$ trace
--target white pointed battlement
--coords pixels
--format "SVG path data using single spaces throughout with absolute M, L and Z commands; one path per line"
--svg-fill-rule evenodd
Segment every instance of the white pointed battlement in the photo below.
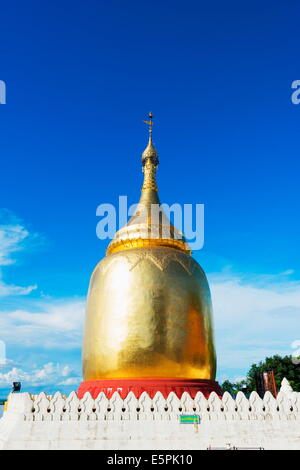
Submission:
M 288 395 L 293 393 L 293 390 L 289 382 L 286 378 L 283 378 L 282 383 L 281 381 L 280 393 L 287 395 Z
M 124 400 L 116 391 L 109 400 L 103 392 L 94 400 L 88 391 L 81 400 L 74 391 L 68 397 L 64 396 L 59 392 L 52 396 L 48 396 L 43 392 L 38 395 L 31 395 L 27 393 L 10 394 L 4 418 L 17 415 L 25 421 L 45 421 L 58 420 L 77 421 L 81 420 L 106 421 L 171 420 L 178 421 L 180 414 L 196 414 L 207 420 L 267 420 L 289 419 L 300 420 L 300 394 L 295 393 L 285 379 L 278 395 L 275 399 L 270 392 L 266 392 L 264 397 L 260 398 L 257 392 L 252 392 L 249 398 L 239 391 L 235 399 L 226 391 L 221 398 L 213 391 L 207 399 L 200 392 L 193 398 L 185 391 L 180 399 L 172 391 L 166 399 L 159 391 L 152 399 L 145 391 L 138 399 L 131 391 Z
M 51 396 L 44 393 L 32 396 L 28 393 L 10 394 L 3 417 L 0 421 L 0 449 L 149 449 L 206 449 L 210 447 L 225 447 L 229 442 L 232 447 L 252 447 L 270 449 L 300 449 L 300 394 L 293 391 L 285 379 L 276 398 L 268 391 L 262 399 L 256 392 L 252 392 L 248 398 L 240 391 L 235 398 L 226 391 L 221 398 L 214 392 L 207 398 L 199 391 L 194 398 L 185 392 L 180 398 L 172 391 L 166 398 L 158 391 L 152 399 L 145 391 L 138 398 L 131 391 L 124 400 L 117 391 L 109 399 L 102 391 L 95 400 L 88 391 L 80 400 L 74 391 L 68 397 L 58 392 Z M 190 424 L 182 423 L 180 417 L 182 415 L 198 415 Z

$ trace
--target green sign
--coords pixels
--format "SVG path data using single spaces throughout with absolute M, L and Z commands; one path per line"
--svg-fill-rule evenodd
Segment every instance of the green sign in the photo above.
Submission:
M 195 415 L 183 414 L 179 416 L 181 425 L 182 424 L 199 424 L 200 422 L 200 417 L 199 415 Z

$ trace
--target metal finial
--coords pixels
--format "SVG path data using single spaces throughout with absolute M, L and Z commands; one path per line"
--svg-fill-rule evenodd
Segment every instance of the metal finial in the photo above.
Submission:
M 145 123 L 150 126 L 149 127 L 149 139 L 148 144 L 146 148 L 142 154 L 142 157 L 143 167 L 149 158 L 156 167 L 159 163 L 158 159 L 158 155 L 153 145 L 152 138 L 153 115 L 150 111 L 148 115 L 149 117 L 149 121 L 142 121 Z
M 151 136 L 152 132 L 152 128 L 153 124 L 154 124 L 152 119 L 153 117 L 152 111 L 151 113 L 150 111 L 148 115 L 149 117 L 149 121 L 143 120 L 143 122 L 149 125 L 149 133 Z

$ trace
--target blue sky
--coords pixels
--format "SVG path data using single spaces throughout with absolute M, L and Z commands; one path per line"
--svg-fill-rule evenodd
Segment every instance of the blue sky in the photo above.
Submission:
M 129 203 L 137 202 L 141 185 L 140 155 L 146 144 L 146 131 L 141 121 L 150 109 L 155 115 L 155 143 L 160 155 L 158 182 L 162 202 L 205 203 L 205 247 L 194 255 L 208 274 L 212 291 L 215 314 L 216 341 L 219 361 L 218 380 L 243 376 L 251 364 L 270 354 L 292 354 L 291 343 L 300 338 L 299 164 L 300 107 L 291 103 L 291 83 L 299 78 L 299 6 L 296 1 L 282 2 L 193 1 L 111 2 L 60 0 L 46 3 L 13 1 L 1 6 L 0 54 L 0 77 L 7 85 L 7 105 L 0 105 L 1 160 L 0 165 L 0 339 L 6 343 L 8 361 L 0 366 L 0 385 L 4 393 L 13 378 L 21 378 L 26 389 L 72 390 L 80 380 L 81 369 L 80 358 L 82 319 L 89 278 L 96 263 L 103 257 L 107 244 L 96 237 L 96 207 L 103 202 L 117 203 L 119 195 L 128 195 Z

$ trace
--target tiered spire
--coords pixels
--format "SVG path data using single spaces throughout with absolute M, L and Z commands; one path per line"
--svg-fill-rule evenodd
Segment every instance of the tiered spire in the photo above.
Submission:
M 159 162 L 158 158 L 158 154 L 154 147 L 152 139 L 153 117 L 151 111 L 149 114 L 149 121 L 142 121 L 149 125 L 149 138 L 147 146 L 142 154 L 142 170 L 144 174 L 144 179 L 142 188 L 141 197 L 134 214 L 125 227 L 121 228 L 116 234 L 107 249 L 107 254 L 109 254 L 129 249 L 144 247 L 167 247 L 190 253 L 190 248 L 185 240 L 184 236 L 172 225 L 162 210 L 159 221 L 153 220 L 152 215 L 153 206 L 160 207 L 160 203 L 156 181 L 156 173 Z
M 152 121 L 153 115 L 151 111 L 149 114 L 149 121 L 142 121 L 149 125 L 149 139 L 148 144 L 146 148 L 142 154 L 142 161 L 144 176 L 144 180 L 143 184 L 142 191 L 149 189 L 151 190 L 158 191 L 156 180 L 156 172 L 159 161 L 158 158 L 158 154 L 155 149 L 153 145 L 152 137 L 153 119 Z

